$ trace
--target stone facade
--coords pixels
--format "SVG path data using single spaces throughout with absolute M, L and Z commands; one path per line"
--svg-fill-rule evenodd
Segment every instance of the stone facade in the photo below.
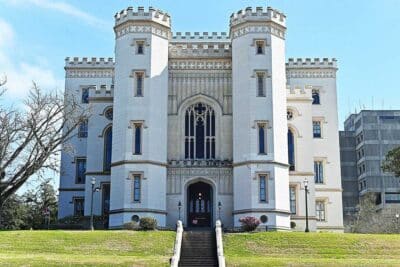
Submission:
M 94 214 L 109 216 L 109 228 L 117 228 L 130 221 L 145 216 L 156 217 L 160 226 L 173 227 L 179 217 L 187 225 L 193 226 L 202 220 L 213 222 L 220 217 L 226 227 L 238 227 L 242 216 L 254 216 L 262 220 L 261 228 L 273 230 L 291 230 L 291 220 L 296 224 L 295 230 L 305 230 L 305 178 L 310 182 L 308 195 L 310 230 L 325 230 L 342 231 L 342 195 L 340 175 L 336 83 L 337 60 L 319 59 L 285 59 L 286 16 L 273 8 L 246 9 L 233 14 L 230 19 L 230 33 L 172 33 L 169 14 L 151 8 L 147 9 L 125 9 L 115 15 L 115 60 L 66 58 L 66 92 L 80 99 L 88 87 L 89 93 L 88 100 L 92 113 L 88 120 L 87 135 L 80 134 L 71 140 L 74 152 L 63 152 L 60 182 L 60 217 L 82 213 L 90 215 L 92 177 L 96 179 L 95 187 L 102 189 L 94 194 Z M 76 177 L 83 169 L 80 159 L 86 159 L 85 181 L 77 183 Z M 107 152 L 110 126 L 112 129 L 112 156 Z M 319 163 L 319 178 L 315 184 L 314 161 Z M 205 186 L 210 188 L 193 197 L 196 191 Z M 313 131 L 320 132 L 314 139 Z M 207 199 L 201 198 L 203 192 Z M 112 117 L 108 116 L 110 108 Z

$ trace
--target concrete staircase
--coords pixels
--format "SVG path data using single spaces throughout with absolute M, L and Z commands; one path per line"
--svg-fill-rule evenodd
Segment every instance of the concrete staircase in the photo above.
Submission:
M 211 229 L 202 229 L 200 230 L 188 230 L 183 232 L 182 245 L 179 266 L 200 266 L 204 267 L 213 266 L 218 266 L 217 252 L 216 245 L 215 232 Z

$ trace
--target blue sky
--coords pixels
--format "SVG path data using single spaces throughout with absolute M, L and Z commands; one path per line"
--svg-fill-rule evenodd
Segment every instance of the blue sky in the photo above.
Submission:
M 113 56 L 114 38 L 112 27 L 114 13 L 128 6 L 153 6 L 169 12 L 172 17 L 173 31 L 210 31 L 228 31 L 229 14 L 247 6 L 271 6 L 284 12 L 288 19 L 287 44 L 287 57 L 334 57 L 338 59 L 339 67 L 338 79 L 339 119 L 340 126 L 349 112 L 361 107 L 378 109 L 385 108 L 400 109 L 400 88 L 397 82 L 398 69 L 400 55 L 397 51 L 400 43 L 400 0 L 371 0 L 367 1 L 347 0 L 336 1 L 306 0 L 272 0 L 268 1 L 210 0 L 195 1 L 175 0 L 114 1 L 40 0 L 0 0 L 0 73 L 8 74 L 8 100 L 18 99 L 25 95 L 31 80 L 35 80 L 45 89 L 63 88 L 64 60 L 66 56 L 108 57 Z
M 6 73 L 8 77 L 8 92 L 3 102 L 14 103 L 25 96 L 33 79 L 43 88 L 50 90 L 63 89 L 64 77 L 64 60 L 66 56 L 106 57 L 113 56 L 114 38 L 112 27 L 115 13 L 128 6 L 154 6 L 171 14 L 174 32 L 228 31 L 229 18 L 230 14 L 248 6 L 271 6 L 284 12 L 287 16 L 287 57 L 334 57 L 338 59 L 339 68 L 338 77 L 339 121 L 340 128 L 347 114 L 361 107 L 378 109 L 385 108 L 400 109 L 400 87 L 397 80 L 400 57 L 398 51 L 400 40 L 400 0 L 394 0 L 329 0 L 272 0 L 268 1 L 210 0 L 195 1 L 179 0 L 110 1 L 102 0 L 93 1 L 63 0 L 0 0 L 0 74 Z M 57 178 L 54 185 L 58 186 Z

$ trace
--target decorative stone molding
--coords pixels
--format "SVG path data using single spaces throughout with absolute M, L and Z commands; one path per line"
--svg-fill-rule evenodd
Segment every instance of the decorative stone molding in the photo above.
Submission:
M 286 73 L 286 77 L 289 78 L 336 78 L 336 71 L 330 70 L 317 70 L 319 69 L 313 70 L 289 70 L 287 69 Z
M 201 70 L 193 71 L 187 70 L 183 72 L 179 70 L 170 70 L 169 77 L 169 87 L 168 110 L 168 114 L 178 114 L 178 109 L 185 100 L 196 95 L 203 95 L 211 98 L 218 102 L 222 109 L 224 114 L 232 114 L 232 75 L 230 70 L 199 71 Z
M 171 36 L 171 32 L 160 26 L 154 25 L 136 24 L 133 22 L 127 22 L 129 23 L 125 24 L 117 29 L 115 29 L 116 36 L 116 40 L 117 39 L 127 34 L 132 33 L 150 33 L 166 39 L 169 39 Z
M 231 50 L 230 41 L 225 43 L 206 43 L 194 44 L 190 43 L 182 44 L 171 44 L 169 47 L 169 57 L 172 58 L 197 58 L 229 58 L 231 57 Z
M 90 70 L 86 69 L 66 69 L 66 78 L 113 78 L 114 76 L 114 70 L 112 69 L 94 69 Z
M 231 167 L 218 167 L 218 164 L 221 164 L 225 161 L 221 161 L 221 163 L 217 163 L 217 167 L 205 166 L 199 167 L 201 166 L 196 167 L 192 165 L 193 167 L 178 164 L 169 166 L 167 172 L 167 194 L 181 194 L 182 186 L 189 180 L 194 178 L 203 177 L 210 179 L 217 185 L 218 194 L 224 194 L 231 195 L 233 192 L 233 175 Z
M 228 160 L 188 160 L 184 159 L 186 160 L 170 160 L 168 163 L 168 167 L 174 167 L 172 168 L 181 167 L 231 167 L 232 165 L 232 161 Z
M 231 60 L 170 60 L 169 65 L 169 69 L 172 70 L 231 70 L 232 67 Z
M 272 25 L 248 25 L 246 26 L 240 27 L 231 31 L 232 39 L 234 39 L 248 34 L 255 33 L 269 33 L 280 38 L 285 39 L 285 31 L 282 29 Z

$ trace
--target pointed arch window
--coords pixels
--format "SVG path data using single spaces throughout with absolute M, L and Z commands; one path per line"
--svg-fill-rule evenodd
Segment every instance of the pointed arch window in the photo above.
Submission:
M 288 132 L 288 153 L 289 169 L 290 171 L 294 171 L 295 169 L 295 152 L 294 141 L 294 137 L 293 133 L 291 129 L 289 129 Z
M 215 137 L 215 113 L 211 106 L 202 103 L 198 103 L 191 106 L 186 110 L 185 117 L 185 159 L 214 159 L 215 157 L 216 138 Z
M 111 126 L 105 131 L 104 136 L 104 156 L 103 169 L 105 172 L 109 172 L 111 169 L 111 165 L 112 147 L 112 128 Z

